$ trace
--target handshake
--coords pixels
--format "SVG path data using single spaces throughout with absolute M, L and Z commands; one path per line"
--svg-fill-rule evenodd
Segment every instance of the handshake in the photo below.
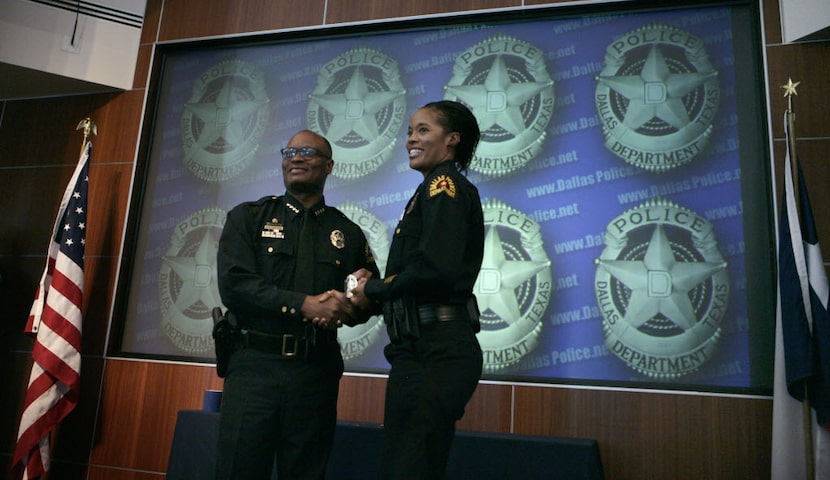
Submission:
M 344 282 L 344 291 L 330 290 L 315 296 L 307 295 L 302 306 L 303 321 L 311 322 L 316 326 L 329 329 L 337 329 L 343 325 L 354 326 L 366 322 L 371 315 L 369 311 L 373 303 L 365 296 L 364 288 L 367 281 L 372 277 L 372 273 L 364 268 L 348 275 Z

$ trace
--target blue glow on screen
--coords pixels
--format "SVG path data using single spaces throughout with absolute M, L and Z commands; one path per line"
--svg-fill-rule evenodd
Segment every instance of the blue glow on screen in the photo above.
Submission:
M 421 176 L 409 170 L 404 145 L 409 116 L 426 102 L 448 98 L 473 106 L 484 134 L 469 178 L 480 188 L 491 244 L 476 294 L 482 307 L 485 376 L 542 381 L 750 388 L 756 386 L 751 366 L 740 130 L 731 8 L 703 8 L 430 28 L 172 52 L 166 56 L 159 86 L 122 346 L 127 353 L 212 360 L 210 307 L 220 304 L 215 284 L 215 250 L 225 213 L 238 203 L 284 192 L 278 151 L 297 130 L 310 128 L 324 134 L 334 145 L 335 171 L 326 184 L 326 202 L 343 210 L 364 228 L 382 268 L 394 226 Z M 389 367 L 381 352 L 388 340 L 380 318 L 339 334 L 348 371 L 383 372 Z M 506 288 L 506 263 L 520 272 L 520 284 Z M 647 319 L 624 318 L 628 311 L 642 310 Z M 697 279 L 687 286 L 679 278 L 686 274 Z

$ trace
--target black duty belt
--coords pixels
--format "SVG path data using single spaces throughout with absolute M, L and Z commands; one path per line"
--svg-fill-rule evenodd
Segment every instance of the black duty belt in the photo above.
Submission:
M 427 304 L 418 307 L 418 311 L 419 323 L 423 325 L 429 324 L 435 322 L 441 322 L 457 320 L 466 320 L 468 314 L 465 306 L 457 305 L 443 305 Z
M 242 330 L 242 346 L 255 349 L 267 353 L 276 354 L 284 357 L 304 359 L 314 352 L 316 348 L 321 347 L 328 343 L 332 343 L 336 341 L 336 332 L 326 332 L 317 330 L 309 336 L 300 336 L 292 334 L 271 334 L 250 330 Z

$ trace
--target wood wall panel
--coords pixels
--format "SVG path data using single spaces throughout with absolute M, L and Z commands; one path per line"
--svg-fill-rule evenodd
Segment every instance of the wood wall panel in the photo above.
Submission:
M 16 441 L 23 399 L 28 381 L 32 361 L 30 352 L 4 351 L 3 363 L 0 367 L 0 377 L 7 380 L 3 382 L 5 394 L 0 395 L 0 411 L 9 413 L 0 416 L 0 452 L 9 453 L 13 452 Z
M 81 360 L 80 397 L 77 405 L 60 424 L 52 438 L 52 458 L 57 462 L 63 462 L 69 464 L 86 464 L 89 459 L 89 454 L 94 440 L 96 415 L 98 410 L 98 395 L 103 373 L 104 360 L 99 357 L 92 357 L 84 355 Z
M 48 242 L 62 195 L 78 161 L 84 136 L 76 128 L 78 122 L 88 116 L 98 124 L 98 136 L 92 139 L 94 147 L 90 170 L 91 179 L 89 205 L 94 211 L 90 220 L 90 245 L 87 249 L 87 255 L 105 254 L 113 257 L 119 253 L 121 240 L 118 235 L 123 227 L 131 177 L 131 167 L 135 153 L 143 96 L 139 93 L 127 93 L 120 95 L 89 95 L 60 99 L 37 100 L 26 102 L 8 102 L 3 117 L 4 125 L 16 125 L 18 128 L 0 128 L 0 166 L 13 168 L 3 172 L 5 185 L 17 185 L 0 196 L 0 206 L 10 215 L 0 221 L 19 243 L 5 245 L 6 240 L 0 241 L 0 248 L 13 248 L 2 253 L 45 255 Z M 126 168 L 105 168 L 98 166 L 106 162 L 110 164 L 122 163 Z M 109 244 L 100 243 L 102 238 L 110 238 Z M 101 181 L 95 182 L 97 175 Z
M 139 131 L 141 126 L 144 97 L 144 91 L 127 91 L 111 98 L 104 104 L 90 110 L 89 116 L 96 122 L 98 133 L 94 141 L 93 163 L 122 163 L 130 165 L 134 162 L 137 146 Z M 123 192 L 119 190 L 119 203 L 111 206 L 123 213 L 130 191 Z
M 78 122 L 87 116 L 95 117 L 94 113 L 121 95 L 113 94 L 88 95 L 19 101 L 10 101 L 4 103 L 2 123 L 4 128 L 0 128 L 0 166 L 32 166 L 75 165 L 79 158 L 83 137 L 76 129 Z M 63 191 L 63 186 L 58 193 L 58 199 Z
M 158 41 L 158 34 L 164 2 L 164 0 L 147 0 L 140 39 L 140 45 L 151 44 Z
M 827 137 L 830 133 L 828 129 L 830 122 L 830 109 L 826 104 L 830 87 L 830 42 L 807 43 L 773 46 L 767 48 L 767 58 L 769 70 L 768 78 L 773 138 L 784 138 L 783 117 L 787 104 L 782 87 L 791 78 L 793 82 L 801 82 L 797 89 L 797 96 L 793 96 L 793 108 L 796 113 L 796 133 L 798 138 L 817 137 Z
M 517 387 L 515 411 L 516 433 L 597 439 L 599 444 L 606 477 L 620 480 L 650 478 L 671 478 L 675 480 L 769 478 L 771 440 L 770 423 L 772 404 L 768 399 L 760 399 L 639 392 L 527 387 Z
M 340 381 L 340 392 L 338 400 L 338 419 L 346 421 L 383 423 L 384 396 L 386 385 L 386 377 L 352 375 L 346 374 Z
M 21 352 L 31 353 L 32 340 L 25 335 L 23 331 L 34 297 L 37 285 L 45 267 L 45 257 L 37 257 L 31 256 L 17 259 L 13 257 L 0 255 L 0 271 L 5 279 L 1 297 L 5 299 L 4 306 L 4 319 L 0 324 L 0 345 L 2 353 Z
M 109 156 L 105 148 L 106 144 L 103 138 L 99 141 L 93 140 L 92 163 L 89 170 L 88 215 L 88 230 L 85 250 L 86 256 L 99 256 L 111 259 L 117 258 L 120 253 L 123 230 L 126 216 L 125 212 L 132 179 L 132 162 L 99 164 L 110 159 L 114 162 L 122 158 Z M 117 132 L 113 136 L 120 136 Z M 124 143 L 130 143 L 125 139 Z
M 7 268 L 3 267 L 2 257 L 0 260 L 0 270 L 5 278 L 9 279 L 7 300 L 3 303 L 8 320 L 3 322 L 0 328 L 1 345 L 5 347 L 2 351 L 20 351 L 31 352 L 33 340 L 22 332 L 34 298 L 38 283 L 45 267 L 45 256 L 30 257 Z M 82 355 L 103 356 L 106 328 L 109 319 L 109 307 L 113 292 L 113 286 L 118 264 L 115 259 L 107 259 L 91 257 L 85 259 L 85 276 L 97 279 L 89 282 L 85 285 Z M 33 238 L 49 238 L 47 235 Z M 42 247 L 45 254 L 46 245 Z
M 224 0 L 184 0 L 163 2 L 159 40 L 163 41 L 232 34 L 317 25 L 323 22 L 325 0 L 246 0 L 242 2 L 232 2 Z
M 87 466 L 84 464 L 70 463 L 59 460 L 54 460 L 47 480 L 78 480 L 86 477 Z M 10 476 L 9 480 L 12 480 Z
M 148 77 L 151 69 L 151 63 L 153 50 L 154 46 L 147 44 L 139 46 L 133 83 L 133 89 L 147 89 L 149 79 Z
M 509 385 L 480 383 L 465 410 L 464 416 L 457 424 L 457 430 L 507 433 L 512 431 L 512 401 L 513 387 Z
M 167 464 L 178 410 L 201 409 L 205 389 L 222 389 L 222 380 L 218 378 L 212 365 L 194 365 L 109 359 L 105 370 L 98 433 L 92 452 L 92 464 L 151 471 L 166 471 Z
M 39 281 L 45 262 L 49 240 L 64 190 L 73 173 L 74 165 L 63 166 L 3 169 L 2 173 L 4 185 L 15 186 L 15 188 L 6 187 L 5 191 L 0 197 L 0 208 L 4 213 L 0 218 L 0 227 L 3 233 L 0 237 L 0 249 L 7 255 L 32 255 L 42 257 L 41 271 L 36 274 L 35 284 Z M 7 281 L 16 282 L 20 278 L 8 277 Z
M 782 33 L 780 19 L 780 7 L 779 0 L 762 0 L 761 3 L 762 9 L 764 34 L 766 38 L 766 44 L 777 44 L 782 42 Z
M 111 468 L 100 466 L 90 466 L 86 477 L 74 477 L 77 478 L 84 478 L 87 480 L 165 480 L 165 472 L 146 472 L 131 470 L 127 470 Z
M 84 313 L 82 329 L 82 355 L 104 357 L 108 331 L 104 327 L 108 324 L 110 317 L 110 308 L 114 294 L 114 286 L 119 265 L 117 259 L 100 257 L 87 257 L 85 261 L 85 279 L 90 278 L 96 281 L 85 282 L 84 291 Z
M 329 0 L 327 9 L 326 22 L 332 24 L 361 21 L 446 13 L 465 12 L 475 10 L 515 7 L 519 7 L 523 4 L 521 0 L 432 0 L 410 1 L 405 2 L 353 0 Z

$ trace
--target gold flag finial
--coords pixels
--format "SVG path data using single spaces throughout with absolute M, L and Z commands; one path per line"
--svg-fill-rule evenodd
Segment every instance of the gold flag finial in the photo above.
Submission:
M 781 86 L 785 91 L 784 96 L 789 97 L 793 95 L 797 95 L 796 87 L 801 83 L 799 82 L 793 83 L 792 79 L 788 78 L 787 84 Z
M 88 117 L 79 122 L 75 130 L 79 130 L 83 129 L 84 138 L 84 142 L 88 141 L 90 134 L 97 135 L 97 127 L 95 123 Z
M 784 95 L 788 101 L 788 109 L 791 113 L 792 109 L 792 97 L 797 95 L 796 86 L 797 88 L 801 81 L 793 83 L 792 79 L 788 78 L 787 84 L 781 86 L 785 91 Z

